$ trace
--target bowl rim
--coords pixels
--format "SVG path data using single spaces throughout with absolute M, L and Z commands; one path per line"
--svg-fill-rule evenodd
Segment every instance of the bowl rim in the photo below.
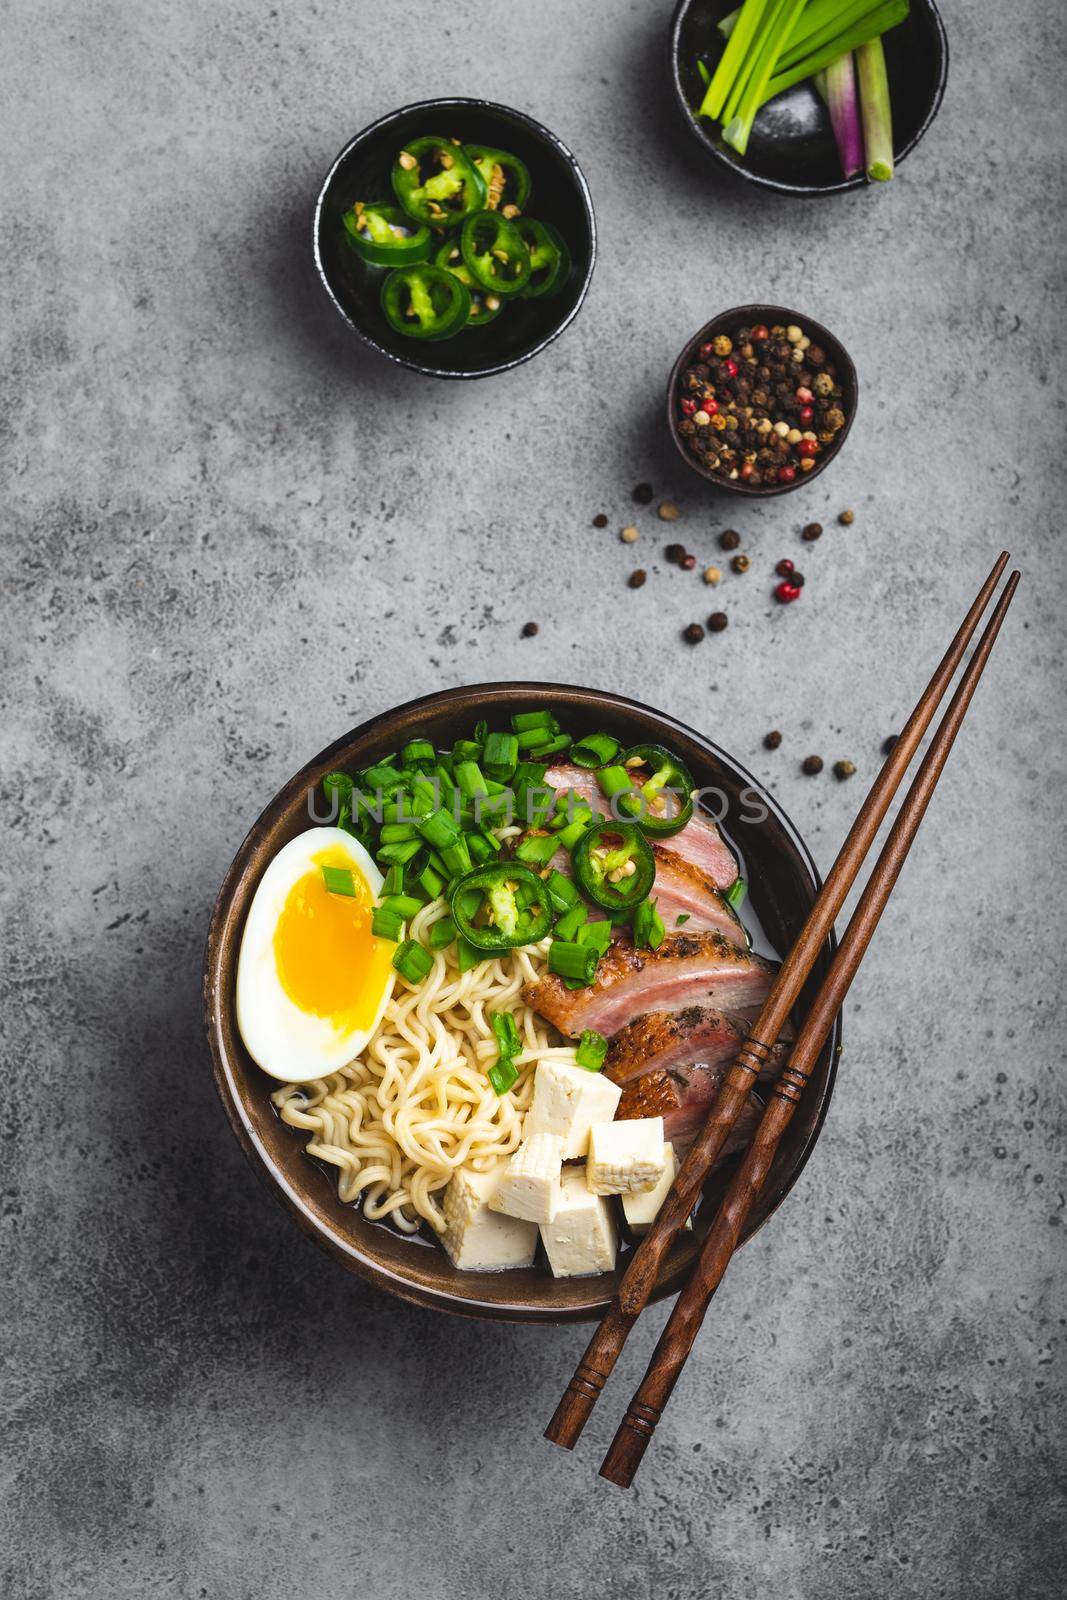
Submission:
M 483 1302 L 420 1285 L 364 1254 L 353 1240 L 343 1238 L 322 1225 L 296 1185 L 289 1182 L 256 1132 L 239 1093 L 221 1029 L 222 987 L 218 980 L 225 957 L 224 934 L 233 916 L 234 900 L 251 863 L 260 838 L 275 816 L 306 790 L 312 774 L 330 766 L 355 743 L 369 738 L 400 716 L 468 699 L 475 705 L 515 694 L 574 697 L 592 707 L 608 705 L 623 713 L 635 710 L 655 717 L 666 730 L 681 732 L 758 793 L 784 832 L 817 894 L 823 883 L 810 852 L 788 814 L 766 788 L 720 746 L 676 718 L 629 697 L 575 685 L 534 680 L 513 680 L 456 686 L 423 695 L 368 718 L 316 754 L 277 791 L 249 828 L 225 875 L 214 904 L 206 938 L 202 984 L 202 1006 L 215 1084 L 231 1128 L 251 1165 L 300 1227 L 336 1262 L 365 1281 L 412 1304 L 469 1319 L 559 1326 L 599 1318 L 611 1302 L 606 1295 L 563 1310 L 557 1307 Z M 828 1052 L 826 1078 L 815 1120 L 791 1170 L 780 1179 L 765 1216 L 740 1242 L 755 1236 L 781 1205 L 799 1179 L 822 1132 L 834 1089 L 841 1050 L 842 1013 L 838 1012 L 819 1057 Z M 682 1286 L 679 1272 L 660 1281 L 650 1303 L 667 1298 Z M 832 929 L 823 948 L 831 957 L 838 944 Z
M 591 281 L 597 257 L 597 231 L 591 193 L 582 168 L 569 148 L 555 133 L 529 114 L 499 102 L 477 97 L 445 96 L 410 103 L 390 111 L 358 131 L 336 155 L 318 192 L 312 219 L 312 248 L 318 278 L 330 301 L 349 329 L 371 348 L 395 364 L 434 378 L 465 380 L 479 379 L 510 371 L 541 353 L 563 333 L 582 309 Z M 579 193 L 589 235 L 588 264 L 573 308 L 544 338 L 526 352 L 475 370 L 459 369 L 401 354 L 386 347 L 370 332 L 359 325 L 335 293 L 324 263 L 320 243 L 320 226 L 324 205 L 337 172 L 357 143 L 409 113 L 437 111 L 454 107 L 467 107 L 490 113 L 502 113 L 523 123 L 531 133 L 551 146 L 570 170 Z
M 720 166 L 744 181 L 770 191 L 799 198 L 816 198 L 871 187 L 863 172 L 828 184 L 798 184 L 761 175 L 725 154 L 718 142 L 693 113 L 686 98 L 681 82 L 679 40 L 683 20 L 696 0 L 677 0 L 669 31 L 670 73 L 676 104 L 693 137 Z M 921 141 L 938 114 L 945 94 L 949 62 L 949 48 L 946 30 L 935 0 L 912 0 L 913 7 L 925 13 L 933 27 L 937 42 L 938 64 L 937 79 L 930 105 L 917 130 L 894 154 L 895 165 L 899 166 Z
M 788 493 L 807 486 L 837 459 L 851 430 L 859 404 L 859 380 L 854 362 L 840 338 L 812 317 L 783 306 L 758 303 L 728 309 L 711 319 L 684 344 L 672 368 L 668 382 L 666 401 L 668 426 L 676 447 L 690 468 L 717 489 L 752 499 L 765 499 Z M 824 453 L 811 472 L 799 475 L 791 482 L 754 486 L 723 478 L 701 465 L 687 448 L 679 431 L 675 395 L 681 373 L 694 347 L 704 342 L 723 324 L 736 320 L 742 323 L 755 320 L 793 323 L 802 326 L 830 349 L 852 397 L 846 420 L 830 449 Z

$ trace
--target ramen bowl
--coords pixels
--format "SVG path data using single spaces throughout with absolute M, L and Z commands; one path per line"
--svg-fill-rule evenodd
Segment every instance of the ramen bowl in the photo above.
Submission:
M 631 700 L 590 689 L 538 683 L 499 683 L 449 689 L 371 718 L 314 757 L 270 801 L 244 839 L 220 889 L 208 933 L 203 984 L 204 1017 L 218 1091 L 235 1135 L 259 1176 L 292 1217 L 338 1264 L 379 1288 L 426 1307 L 472 1318 L 558 1324 L 597 1318 L 608 1307 L 633 1248 L 622 1246 L 613 1273 L 555 1280 L 543 1264 L 494 1274 L 458 1270 L 432 1238 L 403 1235 L 338 1199 L 335 1176 L 305 1153 L 304 1137 L 282 1122 L 270 1101 L 277 1084 L 256 1066 L 243 1045 L 237 1024 L 235 987 L 242 932 L 252 899 L 266 868 L 284 845 L 309 826 L 308 798 L 328 771 L 362 769 L 417 737 L 448 748 L 492 707 L 497 718 L 548 706 L 566 729 L 603 729 L 626 745 L 665 744 L 680 756 L 711 803 L 747 879 L 755 948 L 785 953 L 796 937 L 820 885 L 807 848 L 780 806 L 742 766 L 703 735 L 663 713 Z M 840 1018 L 832 1030 L 746 1226 L 746 1240 L 768 1219 L 793 1186 L 819 1136 L 832 1090 L 840 1042 Z M 711 1176 L 692 1231 L 676 1241 L 657 1286 L 655 1300 L 677 1293 L 691 1266 L 732 1168 L 727 1162 Z M 828 939 L 798 1006 L 802 1010 L 826 971 L 834 946 Z

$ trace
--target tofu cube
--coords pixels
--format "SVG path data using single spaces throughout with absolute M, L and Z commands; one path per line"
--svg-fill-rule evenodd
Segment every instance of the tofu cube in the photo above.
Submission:
M 621 1095 L 621 1089 L 600 1073 L 595 1073 L 568 1063 L 541 1062 L 536 1066 L 534 1096 L 525 1126 L 526 1137 L 536 1133 L 552 1133 L 562 1137 L 564 1160 L 584 1158 L 587 1150 L 589 1130 L 594 1123 L 609 1122 L 614 1117 Z
M 440 1241 L 455 1266 L 469 1271 L 490 1271 L 532 1266 L 539 1234 L 536 1224 L 501 1215 L 489 1210 L 489 1201 L 494 1194 L 508 1162 L 503 1156 L 486 1172 L 461 1170 L 456 1172 L 445 1189 L 442 1206 L 447 1228 Z
M 536 1133 L 524 1140 L 509 1161 L 489 1203 L 491 1210 L 537 1224 L 552 1222 L 559 1200 L 563 1141 L 556 1134 Z
M 608 1202 L 588 1189 L 583 1167 L 565 1167 L 562 1173 L 560 1198 L 554 1219 L 541 1227 L 541 1235 L 554 1277 L 584 1276 L 612 1270 L 615 1263 L 617 1244 L 617 1230 Z
M 662 1116 L 594 1124 L 590 1132 L 586 1171 L 588 1188 L 599 1195 L 650 1192 L 660 1183 L 667 1169 Z
M 621 1201 L 626 1221 L 633 1233 L 640 1236 L 646 1233 L 660 1210 L 673 1184 L 679 1168 L 671 1141 L 666 1141 L 664 1147 L 666 1167 L 663 1177 L 653 1190 L 642 1192 L 630 1192 L 622 1194 Z M 693 1225 L 690 1217 L 685 1224 L 690 1231 Z

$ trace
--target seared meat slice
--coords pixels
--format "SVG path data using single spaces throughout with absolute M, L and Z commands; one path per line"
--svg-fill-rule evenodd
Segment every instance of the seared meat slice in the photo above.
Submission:
M 705 875 L 718 890 L 728 889 L 738 877 L 736 860 L 710 817 L 698 809 L 686 827 L 670 838 L 669 849 Z M 610 814 L 608 804 L 598 785 L 595 773 L 569 764 L 562 764 L 549 768 L 545 776 L 546 785 L 560 790 L 577 792 L 592 808 L 605 816 Z
M 654 1116 L 663 1116 L 665 1138 L 671 1141 L 679 1162 L 683 1159 L 703 1125 L 712 1102 L 718 1094 L 725 1072 L 725 1067 L 707 1068 L 700 1066 L 678 1076 L 658 1068 L 628 1084 L 624 1090 L 616 1112 L 616 1120 Z M 750 1141 L 762 1111 L 759 1101 L 750 1094 L 723 1147 L 722 1158 L 746 1146 Z
M 607 1076 L 620 1085 L 628 1084 L 654 1069 L 685 1070 L 697 1063 L 710 1067 L 728 1066 L 737 1054 L 747 1031 L 744 1021 L 710 1007 L 690 1006 L 679 1012 L 650 1012 L 636 1018 L 617 1033 L 611 1042 L 604 1069 Z M 774 1047 L 760 1076 L 766 1078 L 777 1076 L 785 1058 L 793 1030 L 787 1026 L 779 1043 Z
M 673 851 L 674 839 L 665 844 L 654 843 L 652 847 L 656 862 L 656 879 L 652 893 L 658 901 L 658 911 L 668 932 L 674 929 L 678 913 L 687 915 L 687 932 L 716 931 L 740 948 L 748 948 L 747 935 L 737 915 L 706 872 Z
M 525 1000 L 565 1034 L 576 1038 L 584 1029 L 595 1029 L 611 1037 L 633 1017 L 651 1010 L 677 1011 L 707 1000 L 718 1009 L 745 1014 L 757 1014 L 770 986 L 772 968 L 766 961 L 742 951 L 717 932 L 669 932 L 657 950 L 635 949 L 629 937 L 617 938 L 600 961 L 594 985 L 572 991 L 553 973 L 525 986 Z

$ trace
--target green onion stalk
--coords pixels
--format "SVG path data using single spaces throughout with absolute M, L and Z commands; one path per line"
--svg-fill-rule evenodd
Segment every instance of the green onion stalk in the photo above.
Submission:
M 827 106 L 839 154 L 843 174 L 847 179 L 862 171 L 864 166 L 864 148 L 853 56 L 850 51 L 838 58 L 816 76 L 816 85 Z
M 894 160 L 891 106 L 883 45 L 880 36 L 860 46 L 856 53 L 865 146 L 867 175 L 872 181 L 889 181 L 894 175 Z

